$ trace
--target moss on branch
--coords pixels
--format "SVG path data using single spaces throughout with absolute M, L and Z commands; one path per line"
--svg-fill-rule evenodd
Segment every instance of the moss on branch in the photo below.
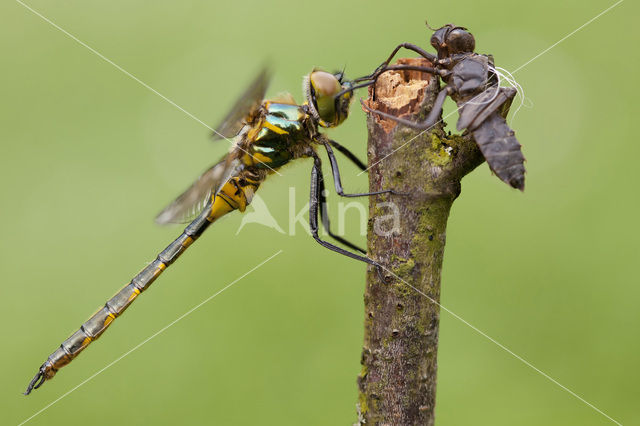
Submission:
M 365 308 L 365 334 L 362 355 L 362 369 L 359 377 L 358 420 L 360 424 L 375 425 L 430 425 L 434 424 L 439 316 L 439 306 L 428 299 L 439 301 L 441 273 L 449 211 L 461 188 L 460 180 L 485 160 L 472 139 L 465 136 L 447 135 L 440 122 L 427 131 L 421 132 L 399 125 L 392 121 L 368 115 L 368 133 L 369 181 L 370 192 L 391 189 L 408 195 L 379 196 L 371 199 L 368 232 L 368 253 L 387 268 L 386 283 L 381 282 L 374 268 L 368 271 L 364 298 Z M 366 101 L 370 107 L 417 120 L 427 116 L 440 89 L 437 79 L 425 73 L 410 72 L 389 72 L 382 75 L 375 86 L 375 99 L 370 98 Z M 398 62 L 430 66 L 425 59 L 402 59 Z M 428 298 L 413 289 L 402 280 L 424 293 Z

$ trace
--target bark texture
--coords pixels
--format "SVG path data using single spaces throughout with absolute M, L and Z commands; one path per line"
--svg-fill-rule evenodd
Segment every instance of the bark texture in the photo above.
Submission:
M 444 252 L 447 219 L 453 202 L 460 192 L 460 180 L 485 160 L 471 137 L 447 135 L 441 122 L 426 132 L 416 131 L 376 116 L 368 115 L 368 151 L 370 192 L 391 189 L 407 194 L 371 198 L 368 234 L 368 254 L 388 269 L 383 284 L 374 268 L 368 270 L 365 294 L 365 333 L 359 378 L 358 424 L 375 425 L 434 425 L 439 309 L 429 298 L 439 302 L 442 261 Z M 438 79 L 424 73 L 407 71 L 383 73 L 375 88 L 375 100 L 370 96 L 367 102 L 370 107 L 417 120 L 424 118 L 431 108 L 439 89 Z M 429 61 L 422 59 L 402 59 L 398 62 L 429 66 Z

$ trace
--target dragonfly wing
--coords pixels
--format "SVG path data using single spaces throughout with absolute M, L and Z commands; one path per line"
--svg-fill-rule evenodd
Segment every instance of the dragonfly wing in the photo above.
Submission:
M 494 111 L 498 110 L 505 117 L 516 94 L 516 89 L 509 87 L 499 87 L 495 86 L 488 89 L 475 97 L 460 107 L 459 118 L 457 125 L 457 129 L 461 131 L 466 128 L 470 130 L 474 130 L 480 126 Z
M 241 165 L 238 160 L 232 160 L 231 155 L 227 155 L 224 159 L 207 170 L 185 191 L 170 204 L 158 214 L 155 220 L 157 224 L 182 223 L 189 222 L 201 213 L 210 202 L 212 193 L 217 193 L 230 177 L 236 172 Z
M 269 69 L 263 68 L 243 94 L 239 98 L 231 110 L 218 126 L 214 129 L 213 139 L 232 138 L 238 134 L 244 124 L 244 120 L 255 112 L 260 106 L 264 97 L 269 81 Z

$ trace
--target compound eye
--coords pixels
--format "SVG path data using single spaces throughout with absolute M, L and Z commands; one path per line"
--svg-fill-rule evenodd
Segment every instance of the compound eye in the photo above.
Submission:
M 436 49 L 442 49 L 446 43 L 448 34 L 450 30 L 448 26 L 440 28 L 434 32 L 430 40 L 432 46 Z
M 436 49 L 438 49 L 440 45 L 440 43 L 438 39 L 435 35 L 433 35 L 430 40 L 430 44 Z
M 449 32 L 447 39 L 447 44 L 452 54 L 453 53 L 460 53 L 473 52 L 475 48 L 475 40 L 472 34 L 465 30 L 461 28 L 456 28 Z
M 341 90 L 341 86 L 336 76 L 330 73 L 322 71 L 313 71 L 310 76 L 311 83 L 316 93 L 316 96 L 319 97 L 332 96 L 336 94 Z

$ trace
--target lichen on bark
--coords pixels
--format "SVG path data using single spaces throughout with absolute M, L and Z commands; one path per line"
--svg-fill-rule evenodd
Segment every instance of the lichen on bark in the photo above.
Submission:
M 460 180 L 485 160 L 470 137 L 451 135 L 445 132 L 442 121 L 423 133 L 369 114 L 367 122 L 368 127 L 369 187 L 371 192 L 390 188 L 407 195 L 389 195 L 371 199 L 368 232 L 368 254 L 387 268 L 383 283 L 374 269 L 368 269 L 364 300 L 365 308 L 365 335 L 361 361 L 362 369 L 358 379 L 358 423 L 370 425 L 430 425 L 434 423 L 439 317 L 439 305 L 429 300 L 439 302 L 441 273 L 448 215 L 453 202 L 460 193 Z M 370 98 L 366 101 L 370 107 L 417 120 L 424 118 L 431 108 L 439 89 L 438 80 L 429 74 L 413 71 L 384 73 L 375 86 L 375 99 Z M 397 62 L 430 66 L 429 62 L 423 59 L 402 59 Z M 387 229 L 393 221 L 388 219 L 390 213 L 398 216 L 397 229 Z M 378 222 L 387 219 L 386 229 Z

